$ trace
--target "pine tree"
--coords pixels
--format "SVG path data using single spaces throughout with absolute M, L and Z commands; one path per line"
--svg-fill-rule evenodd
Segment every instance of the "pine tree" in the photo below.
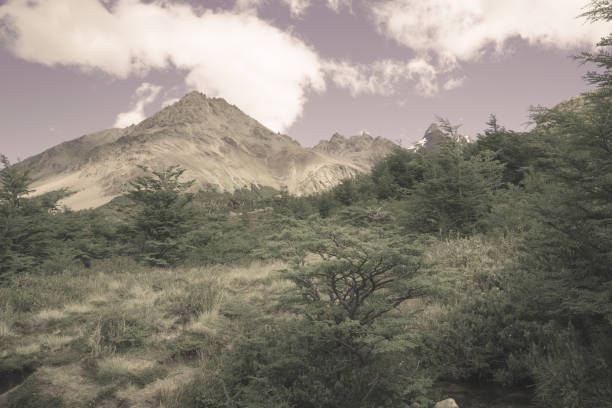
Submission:
M 612 54 L 609 49 L 612 45 L 612 34 L 608 34 L 597 43 L 599 50 L 597 53 L 583 52 L 575 58 L 584 63 L 594 63 L 601 71 L 589 71 L 586 76 L 586 79 L 589 83 L 597 85 L 601 92 L 609 96 L 612 88 Z M 586 12 L 581 15 L 591 22 L 602 21 L 612 21 L 612 2 L 609 0 L 593 0 L 590 3 Z
M 522 133 L 509 130 L 499 124 L 495 115 L 490 115 L 484 133 L 478 135 L 476 142 L 465 146 L 465 153 L 468 158 L 483 152 L 490 152 L 494 153 L 493 158 L 504 165 L 502 181 L 509 184 L 520 185 L 523 181 L 528 170 L 535 160 L 544 153 L 540 149 L 536 144 L 532 143 L 529 133 Z
M 191 215 L 187 205 L 193 200 L 193 195 L 185 192 L 193 183 L 193 181 L 181 182 L 179 179 L 185 171 L 177 166 L 172 166 L 161 172 L 152 171 L 153 176 L 141 176 L 131 183 L 133 189 L 126 194 L 137 206 L 137 211 L 133 225 L 138 235 L 141 250 L 140 255 L 145 261 L 154 266 L 170 266 L 180 262 L 187 248 L 182 238 L 194 226 L 189 223 Z
M 443 237 L 453 233 L 470 234 L 479 228 L 479 223 L 490 211 L 495 201 L 496 192 L 502 187 L 502 177 L 503 165 L 493 159 L 491 152 L 484 152 L 466 159 L 460 147 L 453 143 L 441 145 L 440 151 L 428 154 L 424 163 L 423 181 L 415 185 L 407 202 L 406 219 L 406 226 L 412 231 L 424 233 L 436 233 Z
M 5 155 L 0 154 L 0 163 L 2 163 L 3 167 L 2 171 L 0 171 L 0 183 L 3 187 L 0 191 L 0 200 L 10 207 L 14 209 L 19 207 L 23 198 L 31 191 L 29 187 L 32 182 L 28 171 L 20 171 L 13 167 Z
M 52 212 L 57 209 L 57 202 L 68 194 L 63 190 L 51 192 L 37 197 L 27 197 L 32 191 L 30 185 L 32 181 L 27 170 L 21 170 L 10 163 L 6 156 L 0 154 L 0 160 L 4 167 L 0 171 L 0 280 L 5 279 L 11 275 L 26 272 L 34 272 L 51 254 L 54 247 L 52 221 Z

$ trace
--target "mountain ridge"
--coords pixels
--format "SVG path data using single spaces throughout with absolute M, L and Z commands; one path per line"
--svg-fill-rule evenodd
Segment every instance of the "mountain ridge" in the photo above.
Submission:
M 288 136 L 271 131 L 233 105 L 221 98 L 210 98 L 198 92 L 191 92 L 178 101 L 139 123 L 123 129 L 109 129 L 89 134 L 53 147 L 18 164 L 29 170 L 35 181 L 32 185 L 36 195 L 63 187 L 76 192 L 63 201 L 71 209 L 80 209 L 102 205 L 129 189 L 130 180 L 142 174 L 142 165 L 157 171 L 174 164 L 185 168 L 185 177 L 196 180 L 195 187 L 229 190 L 252 184 L 271 186 L 277 188 L 285 186 L 294 194 L 307 194 L 330 188 L 341 180 L 369 170 L 375 162 L 390 152 L 396 145 L 386 139 L 364 135 L 349 137 L 333 136 L 329 144 L 322 143 L 312 148 L 305 148 Z

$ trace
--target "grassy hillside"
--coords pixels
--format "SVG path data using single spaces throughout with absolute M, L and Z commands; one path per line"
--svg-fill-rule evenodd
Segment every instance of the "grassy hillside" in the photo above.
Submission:
M 151 269 L 124 258 L 97 262 L 89 269 L 75 268 L 43 280 L 25 277 L 0 290 L 3 301 L 0 325 L 2 347 L 0 372 L 6 389 L 10 378 L 30 374 L 25 383 L 3 396 L 9 407 L 153 406 L 179 407 L 182 388 L 199 376 L 214 373 L 214 357 L 228 347 L 247 330 L 253 316 L 269 314 L 274 304 L 272 294 L 287 284 L 275 275 L 284 265 L 280 263 L 255 264 L 242 268 L 215 267 L 181 268 L 171 270 Z

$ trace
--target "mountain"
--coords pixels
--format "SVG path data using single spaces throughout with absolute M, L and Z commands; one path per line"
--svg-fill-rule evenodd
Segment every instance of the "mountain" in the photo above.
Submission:
M 422 152 L 430 152 L 439 149 L 440 142 L 441 143 L 452 141 L 461 145 L 469 143 L 470 141 L 469 137 L 458 134 L 452 135 L 442 130 L 438 124 L 432 123 L 426 131 L 424 137 L 411 146 L 410 149 Z
M 373 164 L 384 157 L 398 145 L 387 139 L 380 137 L 373 137 L 365 132 L 360 135 L 347 138 L 338 133 L 334 133 L 329 141 L 323 140 L 313 147 L 313 150 L 322 153 L 335 157 L 339 157 L 347 159 L 364 169 L 364 171 L 370 169 Z
M 138 124 L 124 129 L 111 129 L 86 135 L 74 140 L 63 143 L 19 163 L 20 167 L 27 168 L 35 181 L 32 186 L 38 194 L 64 187 L 76 192 L 63 202 L 74 210 L 102 205 L 130 188 L 130 180 L 142 174 L 141 165 L 158 171 L 171 165 L 178 165 L 185 169 L 184 179 L 194 179 L 196 187 L 229 190 L 251 184 L 265 185 L 277 188 L 286 186 L 291 193 L 306 194 L 330 188 L 342 179 L 369 170 L 374 162 L 390 152 L 396 145 L 385 139 L 364 134 L 347 138 L 336 134 L 327 142 L 322 142 L 313 148 L 305 148 L 288 136 L 272 132 L 261 124 L 221 98 L 209 98 L 199 92 L 191 92 L 177 102 Z

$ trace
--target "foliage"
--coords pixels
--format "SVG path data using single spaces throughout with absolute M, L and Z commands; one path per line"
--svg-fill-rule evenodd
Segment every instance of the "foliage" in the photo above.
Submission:
M 576 350 L 580 356 L 571 356 L 556 352 L 554 344 L 538 351 L 539 355 L 533 368 L 535 377 L 546 384 L 541 390 L 553 385 L 551 381 L 562 381 L 556 376 L 544 382 L 542 373 L 551 368 L 572 367 L 579 363 L 583 371 L 594 365 L 612 367 L 612 349 L 604 339 L 612 335 L 612 311 L 609 300 L 612 295 L 612 229 L 610 221 L 612 217 L 612 132 L 612 105 L 608 98 L 587 98 L 579 108 L 559 107 L 537 113 L 536 120 L 541 124 L 537 131 L 544 133 L 543 140 L 554 140 L 548 164 L 532 182 L 538 194 L 531 199 L 532 219 L 535 225 L 525 239 L 526 254 L 520 265 L 528 279 L 517 283 L 518 290 L 512 293 L 514 299 L 521 299 L 524 308 L 519 315 L 521 319 L 539 321 L 559 327 L 560 332 L 574 332 L 574 336 L 567 337 L 563 347 Z M 599 406 L 587 402 L 597 385 L 585 386 L 570 381 L 555 384 L 574 394 L 565 401 L 568 406 Z M 527 313 L 529 309 L 539 310 L 538 315 Z
M 420 294 L 419 288 L 414 286 L 412 279 L 416 276 L 419 268 L 417 251 L 409 247 L 396 237 L 390 238 L 372 231 L 361 231 L 351 228 L 342 229 L 325 226 L 314 226 L 312 236 L 303 238 L 310 239 L 308 249 L 321 258 L 322 262 L 297 268 L 286 277 L 296 285 L 297 291 L 294 301 L 307 307 L 299 308 L 299 312 L 311 320 L 330 320 L 338 324 L 348 319 L 358 321 L 360 325 L 369 326 L 378 318 L 396 307 L 404 301 Z
M 442 237 L 455 233 L 462 234 L 469 234 L 479 229 L 479 223 L 490 211 L 496 199 L 496 193 L 502 186 L 501 177 L 502 165 L 494 159 L 490 153 L 482 153 L 466 159 L 460 149 L 453 145 L 441 146 L 440 151 L 428 155 L 425 165 L 422 182 L 416 185 L 407 203 L 407 212 L 406 225 L 409 230 L 422 233 L 435 233 Z
M 0 161 L 3 165 L 3 169 L 0 173 L 0 182 L 2 185 L 2 190 L 0 190 L 0 201 L 12 208 L 19 208 L 25 195 L 31 192 L 29 187 L 32 181 L 27 170 L 22 172 L 13 167 L 6 156 L 0 154 Z
M 597 43 L 599 49 L 598 53 L 584 52 L 575 58 L 584 63 L 594 63 L 600 70 L 603 69 L 603 72 L 599 71 L 589 71 L 586 76 L 587 81 L 598 86 L 604 95 L 609 96 L 612 88 L 612 55 L 609 50 L 612 45 L 612 34 L 608 34 Z M 608 0 L 592 0 L 589 5 L 587 10 L 581 15 L 592 22 L 603 20 L 608 22 L 612 20 L 612 3 Z
M 537 126 L 523 141 L 523 145 L 532 147 L 535 154 L 520 160 L 521 154 L 499 157 L 507 163 L 527 162 L 531 171 L 522 180 L 526 194 L 513 195 L 524 199 L 520 206 L 528 221 L 523 237 L 521 257 L 508 267 L 510 279 L 492 299 L 492 293 L 464 300 L 448 314 L 448 332 L 458 336 L 461 349 L 471 351 L 466 357 L 454 352 L 448 353 L 460 357 L 452 366 L 467 369 L 463 375 L 486 375 L 507 383 L 534 381 L 539 403 L 573 407 L 606 406 L 609 402 L 609 384 L 612 350 L 607 340 L 612 334 L 611 284 L 612 212 L 612 160 L 612 108 L 609 96 L 609 71 L 598 75 L 590 74 L 588 79 L 600 85 L 600 89 L 550 109 L 538 108 L 532 116 Z M 501 145 L 500 153 L 508 150 L 503 148 L 505 136 L 499 137 L 500 131 L 492 129 L 493 140 L 485 136 L 482 147 L 475 146 L 475 150 Z M 593 2 L 589 16 L 601 18 L 607 6 L 609 19 L 609 2 Z M 586 62 L 595 62 L 606 54 L 600 54 Z
M 310 249 L 324 260 L 311 265 L 300 263 L 283 277 L 295 283 L 281 299 L 281 306 L 297 314 L 297 318 L 280 324 L 261 322 L 267 329 L 249 334 L 249 338 L 239 342 L 223 366 L 218 382 L 207 387 L 213 390 L 200 397 L 203 406 L 268 407 L 393 407 L 406 406 L 423 395 L 427 381 L 417 369 L 416 360 L 406 351 L 413 346 L 402 318 L 385 317 L 405 300 L 422 294 L 420 286 L 415 280 L 418 270 L 418 252 L 387 237 L 351 229 L 341 230 L 324 226 L 313 226 L 310 234 L 303 237 Z
M 508 130 L 498 124 L 497 119 L 494 115 L 490 115 L 489 121 L 487 123 L 488 127 L 483 134 L 479 134 L 477 141 L 465 147 L 465 154 L 470 157 L 486 152 L 490 152 L 494 153 L 492 157 L 504 165 L 503 171 L 502 182 L 516 185 L 520 185 L 525 177 L 526 173 L 535 160 L 544 153 L 538 145 L 532 142 L 529 133 L 521 133 Z
M 407 150 L 398 148 L 383 160 L 374 166 L 371 172 L 371 176 L 374 188 L 377 198 L 382 199 L 394 198 L 398 199 L 408 194 L 408 191 L 414 187 L 419 182 L 423 181 L 424 175 L 424 156 L 420 154 Z
M 31 192 L 30 185 L 32 181 L 27 171 L 21 171 L 11 164 L 5 156 L 0 155 L 1 161 L 4 167 L 0 172 L 0 281 L 12 275 L 22 273 L 26 271 L 33 271 L 53 254 L 53 214 L 57 209 L 57 202 L 68 194 L 64 191 L 56 191 L 32 198 L 26 195 Z
M 172 166 L 161 172 L 152 171 L 153 176 L 141 176 L 131 183 L 133 189 L 126 194 L 138 207 L 133 227 L 137 233 L 136 237 L 139 243 L 139 252 L 144 260 L 152 266 L 166 266 L 178 264 L 187 248 L 181 240 L 181 236 L 193 228 L 190 219 L 191 213 L 188 206 L 194 196 L 185 192 L 193 183 L 193 181 L 182 182 L 178 180 L 185 171 L 177 166 Z
M 581 345 L 581 339 L 576 338 L 577 333 L 571 328 L 569 330 L 560 332 L 551 336 L 546 351 L 534 349 L 530 356 L 530 365 L 536 384 L 536 394 L 539 401 L 544 405 L 552 401 L 558 401 L 559 405 L 570 408 L 595 407 L 609 406 L 612 398 L 612 388 L 610 388 L 610 378 L 612 378 L 612 368 L 609 362 L 599 357 L 605 354 L 598 350 L 593 357 L 593 349 Z

